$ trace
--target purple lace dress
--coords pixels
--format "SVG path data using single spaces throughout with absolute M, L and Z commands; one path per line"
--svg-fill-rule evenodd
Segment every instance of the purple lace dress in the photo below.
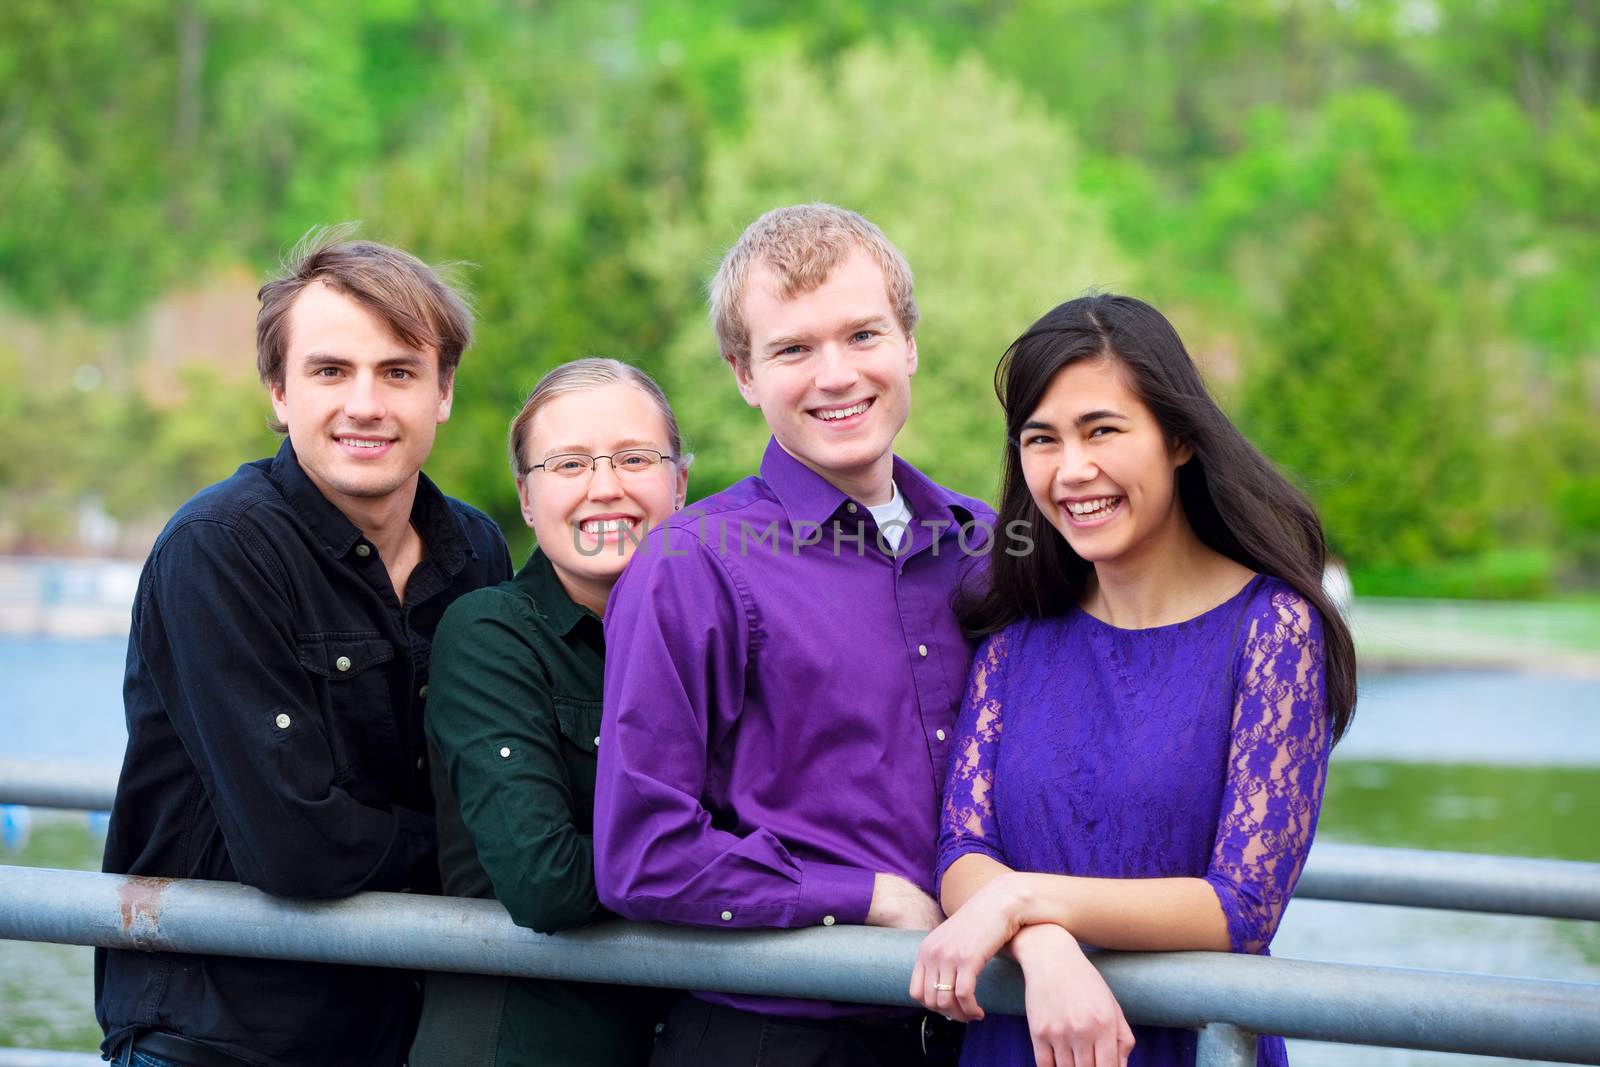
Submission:
M 1321 620 L 1308 602 L 1279 580 L 1257 576 L 1230 600 L 1187 622 L 1141 630 L 1120 630 L 1078 610 L 1057 618 L 1019 622 L 987 640 L 977 654 L 958 730 L 943 813 L 938 875 L 963 854 L 982 853 L 1016 870 L 1115 878 L 1199 877 L 1211 884 L 1222 906 L 1233 951 L 1264 954 L 1298 879 L 1318 818 L 1328 754 Z M 969 1027 L 961 1064 L 999 1067 L 1035 1063 L 1024 1018 L 994 1014 Z M 1188 1030 L 1136 1026 L 1132 1065 L 1193 1065 L 1196 1033 Z M 1262 1037 L 1257 1048 L 1260 1065 L 1286 1064 L 1282 1038 Z

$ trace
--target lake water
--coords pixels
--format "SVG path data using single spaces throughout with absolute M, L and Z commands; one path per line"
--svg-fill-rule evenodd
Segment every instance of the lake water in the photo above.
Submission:
M 1600 861 L 1600 838 L 1592 830 L 1600 811 L 1600 680 L 1494 672 L 1423 671 L 1364 678 L 1356 723 L 1335 754 L 1321 833 L 1328 839 Z M 1273 946 L 1275 955 L 1296 958 L 1600 982 L 1600 925 L 1302 900 L 1291 905 Z M 125 738 L 119 701 L 125 642 L 122 638 L 74 640 L 0 638 L 0 749 L 6 756 L 119 761 Z M 88 949 L 0 942 L 0 1044 L 88 1049 L 94 1035 Z M 1416 1067 L 1521 1062 L 1291 1041 L 1291 1058 L 1297 1067 Z M 86 830 L 75 838 L 35 861 L 59 865 L 93 865 L 93 846 Z

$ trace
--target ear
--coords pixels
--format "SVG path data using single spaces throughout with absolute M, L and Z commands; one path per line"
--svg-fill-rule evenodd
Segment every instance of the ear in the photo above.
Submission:
M 531 496 L 529 487 L 530 477 L 525 474 L 517 478 L 516 482 L 521 514 L 526 525 L 531 529 L 533 525 Z
M 1194 454 L 1192 446 L 1186 441 L 1179 440 L 1173 442 L 1169 449 L 1173 462 L 1174 469 L 1183 466 L 1192 459 Z
M 454 372 L 450 376 L 442 381 L 440 398 L 436 418 L 436 424 L 442 424 L 448 420 L 452 411 L 453 397 Z
M 275 417 L 280 424 L 287 424 L 288 408 L 286 398 L 284 379 L 269 385 L 269 393 Z
M 914 337 L 908 337 L 908 375 L 914 375 L 918 368 L 918 352 L 915 339 Z
M 674 511 L 681 510 L 686 503 L 687 489 L 689 471 L 686 466 L 678 465 L 675 479 L 674 500 Z
M 747 358 L 741 361 L 734 355 L 725 353 L 724 357 L 733 369 L 740 394 L 748 405 L 754 408 L 760 408 L 760 396 L 753 374 L 751 358 Z

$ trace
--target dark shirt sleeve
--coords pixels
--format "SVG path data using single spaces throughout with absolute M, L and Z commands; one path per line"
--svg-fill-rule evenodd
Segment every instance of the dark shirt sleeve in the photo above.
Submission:
M 498 898 L 517 924 L 547 933 L 593 922 L 606 916 L 595 894 L 592 837 L 575 826 L 575 791 L 565 762 L 550 682 L 534 639 L 535 629 L 513 594 L 485 589 L 461 598 L 445 615 L 435 637 L 426 728 L 437 749 L 480 862 Z
M 139 603 L 135 638 L 173 727 L 194 764 L 218 821 L 238 880 L 279 896 L 338 897 L 369 889 L 394 890 L 430 882 L 434 852 L 432 816 L 398 806 L 375 807 L 358 801 L 337 784 L 332 750 L 312 680 L 299 658 L 289 582 L 275 554 L 247 529 L 198 518 L 173 531 L 152 562 Z

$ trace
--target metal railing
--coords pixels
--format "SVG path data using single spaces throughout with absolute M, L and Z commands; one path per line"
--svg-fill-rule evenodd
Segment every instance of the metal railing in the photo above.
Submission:
M 613 924 L 549 938 L 515 927 L 497 902 L 369 893 L 338 902 L 290 902 L 238 885 L 0 866 L 0 939 L 312 960 L 901 1004 L 919 934 L 868 929 L 737 932 Z M 1202 953 L 1103 954 L 1095 959 L 1131 1021 L 1199 1029 L 1202 1067 L 1253 1063 L 1255 1032 L 1348 1043 L 1600 1063 L 1600 985 Z M 1297 897 L 1600 921 L 1600 864 L 1460 854 L 1322 843 L 1311 851 Z M 118 769 L 76 762 L 0 760 L 0 803 L 93 810 L 110 808 Z M 1010 961 L 994 961 L 979 988 L 991 1010 L 1022 1013 L 1021 975 Z M 0 1067 L 83 1063 L 29 1050 L 0 1049 Z
M 1313 847 L 1295 895 L 1299 898 L 1355 902 L 1503 914 L 1600 921 L 1600 864 L 1350 845 L 1323 841 Z M 110 810 L 118 776 L 117 766 L 70 761 L 0 759 L 0 803 L 82 810 Z
M 308 902 L 279 899 L 238 884 L 130 877 L 75 871 L 0 866 L 0 938 L 141 950 L 190 952 L 684 988 L 891 1005 L 910 1005 L 905 990 L 922 934 L 854 926 L 778 931 L 716 931 L 615 922 L 552 936 L 516 927 L 498 902 L 370 892 L 339 901 Z M 1600 984 L 1485 976 L 1201 952 L 1097 954 L 1094 960 L 1131 1022 L 1200 1029 L 1203 1064 L 1225 1067 L 1254 1064 L 1253 1033 L 1270 1033 L 1313 1040 L 1584 1063 L 1600 1062 Z M 1009 960 L 995 959 L 980 978 L 979 997 L 990 1010 L 1021 1015 L 1024 1005 L 1021 972 Z

